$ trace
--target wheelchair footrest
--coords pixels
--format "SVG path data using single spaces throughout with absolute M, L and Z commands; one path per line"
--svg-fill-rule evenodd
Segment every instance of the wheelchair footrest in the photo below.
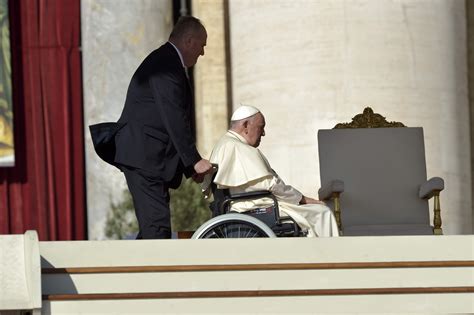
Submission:
M 283 224 L 278 224 L 271 227 L 272 231 L 274 232 L 277 237 L 295 237 L 300 236 L 300 230 L 296 225 L 296 231 L 295 228 L 295 224 L 293 223 L 281 223 Z

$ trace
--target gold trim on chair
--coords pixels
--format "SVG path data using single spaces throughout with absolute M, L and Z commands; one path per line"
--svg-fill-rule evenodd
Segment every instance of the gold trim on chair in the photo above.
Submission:
M 334 201 L 334 215 L 336 219 L 337 224 L 340 234 L 342 234 L 342 226 L 341 217 L 340 198 L 340 193 L 338 192 L 334 192 L 331 196 Z
M 370 107 L 366 107 L 361 115 L 359 114 L 353 117 L 352 122 L 346 123 L 340 123 L 336 125 L 333 129 L 358 128 L 377 128 L 398 127 L 405 127 L 404 123 L 398 122 L 388 122 L 385 117 L 377 113 L 374 113 Z
M 433 222 L 434 226 L 433 231 L 434 235 L 443 235 L 442 226 L 441 228 L 442 222 L 441 216 L 440 201 L 440 196 L 439 198 L 440 191 L 436 191 L 434 195 L 434 215 Z

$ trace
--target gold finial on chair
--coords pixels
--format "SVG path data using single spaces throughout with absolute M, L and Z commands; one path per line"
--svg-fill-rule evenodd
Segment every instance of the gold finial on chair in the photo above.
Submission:
M 336 125 L 333 129 L 358 128 L 378 128 L 399 127 L 405 127 L 404 123 L 398 122 L 388 122 L 385 117 L 377 113 L 374 113 L 370 107 L 366 107 L 361 115 L 359 114 L 353 117 L 352 122 L 346 123 L 340 123 Z

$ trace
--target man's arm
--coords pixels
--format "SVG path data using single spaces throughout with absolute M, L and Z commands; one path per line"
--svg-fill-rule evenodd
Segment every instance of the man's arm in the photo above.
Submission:
M 168 134 L 179 155 L 181 160 L 186 168 L 192 167 L 198 175 L 207 173 L 212 167 L 208 160 L 202 159 L 196 147 L 194 138 L 191 129 L 190 117 L 187 115 L 190 109 L 187 100 L 186 95 L 188 87 L 184 74 L 180 74 L 179 71 L 169 71 L 165 72 L 161 72 L 151 78 L 149 82 L 152 89 L 156 104 Z

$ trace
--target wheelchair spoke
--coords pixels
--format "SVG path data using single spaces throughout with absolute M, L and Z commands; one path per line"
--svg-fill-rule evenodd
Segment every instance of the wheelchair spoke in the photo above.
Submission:
M 249 230 L 246 237 L 251 238 L 260 237 L 259 234 L 259 233 L 260 232 L 256 231 Z M 251 236 L 250 233 L 253 232 L 253 233 Z
M 225 226 L 223 227 L 224 226 L 220 226 L 216 228 L 219 228 L 214 231 L 216 236 L 218 237 L 216 238 L 227 238 L 226 235 Z
M 252 236 L 251 235 L 252 238 L 259 237 L 258 234 L 258 233 L 256 230 Z
M 246 238 L 255 237 L 253 236 L 249 236 L 252 231 L 250 230 L 248 230 L 246 236 L 245 234 L 245 238 Z
M 222 227 L 217 227 L 219 228 L 215 231 L 214 231 L 216 236 L 218 237 L 216 238 L 221 238 L 221 236 L 225 238 L 225 234 L 222 230 Z

